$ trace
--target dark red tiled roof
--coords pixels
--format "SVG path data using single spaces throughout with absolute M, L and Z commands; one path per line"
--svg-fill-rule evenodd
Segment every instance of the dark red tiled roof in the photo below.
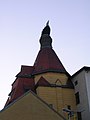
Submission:
M 31 75 L 34 69 L 34 66 L 27 66 L 23 65 L 21 66 L 21 70 L 16 76 L 16 77 L 21 76 L 27 76 Z
M 43 72 L 50 72 L 48 71 L 55 72 L 64 72 L 65 74 L 66 71 L 64 67 L 58 57 L 55 52 L 52 48 L 47 47 L 42 49 L 41 49 L 38 54 L 34 64 L 35 70 L 34 68 L 34 72 L 35 74 Z
M 33 90 L 31 91 L 36 92 L 35 89 L 35 82 L 33 78 L 25 78 L 21 77 L 23 78 L 17 78 L 14 83 L 13 83 L 11 92 L 9 94 L 9 98 L 6 103 L 5 106 L 9 105 L 9 104 L 21 96 L 27 91 L 25 90 Z

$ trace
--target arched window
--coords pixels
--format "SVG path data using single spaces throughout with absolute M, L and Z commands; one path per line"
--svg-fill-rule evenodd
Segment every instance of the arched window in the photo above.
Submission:
M 58 78 L 55 82 L 56 85 L 62 85 L 62 83 Z

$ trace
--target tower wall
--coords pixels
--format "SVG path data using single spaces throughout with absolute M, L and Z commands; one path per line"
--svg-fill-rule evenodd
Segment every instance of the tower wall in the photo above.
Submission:
M 68 76 L 66 74 L 62 73 L 58 73 L 48 72 L 49 73 L 45 73 L 37 75 L 36 75 L 34 79 L 35 79 L 35 84 L 37 84 L 37 83 L 41 77 L 45 78 L 51 85 L 52 86 L 43 86 L 45 85 L 39 86 L 37 87 L 36 90 L 37 95 L 41 98 L 52 107 L 58 112 L 64 116 L 68 119 L 68 113 L 64 112 L 63 113 L 63 108 L 68 108 L 69 105 L 71 108 L 71 110 L 76 110 L 75 92 L 73 88 L 69 88 L 68 84 L 67 86 Z M 74 120 L 74 117 L 71 117 L 71 120 Z
M 59 87 L 47 87 L 39 86 L 36 91 L 37 91 L 37 95 L 50 105 L 52 107 L 61 114 L 65 116 L 67 118 L 68 118 L 68 114 L 62 111 L 64 107 L 65 108 L 68 108 L 69 105 L 71 108 L 71 110 L 76 110 L 76 106 L 74 93 L 74 89 L 63 88 Z M 73 120 L 73 116 L 72 119 Z
M 67 75 L 62 73 L 58 73 L 48 72 L 49 73 L 38 74 L 40 75 L 35 75 L 35 83 L 37 83 L 41 76 L 43 77 L 51 84 L 65 85 L 66 85 L 66 83 L 68 79 Z

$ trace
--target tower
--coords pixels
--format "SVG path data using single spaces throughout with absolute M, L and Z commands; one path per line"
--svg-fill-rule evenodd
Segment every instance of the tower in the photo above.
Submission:
M 71 110 L 76 108 L 75 102 L 75 98 L 73 85 L 70 79 L 70 75 L 69 74 L 64 67 L 62 63 L 55 52 L 52 47 L 52 41 L 53 41 L 50 35 L 50 30 L 49 23 L 48 21 L 45 27 L 42 31 L 42 33 L 39 41 L 40 43 L 40 49 L 37 56 L 33 66 L 26 66 L 22 65 L 21 67 L 21 71 L 16 75 L 16 79 L 13 83 L 12 85 L 12 89 L 9 95 L 9 97 L 6 103 L 5 107 L 6 107 L 28 92 L 30 90 L 46 103 L 47 103 L 49 107 L 53 108 L 55 110 L 59 113 L 63 115 L 67 118 L 67 114 L 62 112 L 63 107 L 64 108 L 68 108 L 71 109 Z

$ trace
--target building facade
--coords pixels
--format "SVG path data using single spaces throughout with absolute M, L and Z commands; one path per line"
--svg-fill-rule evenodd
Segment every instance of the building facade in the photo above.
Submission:
M 72 76 L 72 81 L 74 85 L 76 100 L 77 110 L 78 118 L 81 120 L 90 120 L 90 67 L 84 67 L 82 68 L 78 71 Z

